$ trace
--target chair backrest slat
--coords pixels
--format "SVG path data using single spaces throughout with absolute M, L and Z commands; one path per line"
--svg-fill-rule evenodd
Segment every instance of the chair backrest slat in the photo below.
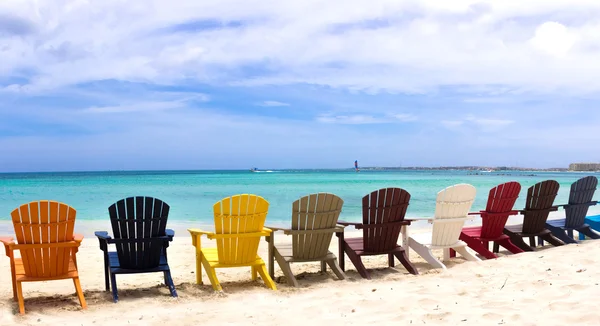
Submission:
M 524 212 L 523 225 L 522 232 L 526 234 L 535 234 L 543 231 L 546 227 L 545 225 L 551 209 L 559 189 L 559 183 L 554 180 L 545 180 L 547 181 L 540 182 L 530 187 L 528 190 Z
M 213 208 L 214 212 L 215 234 L 229 234 L 234 235 L 239 234 L 259 232 L 263 230 L 264 225 L 268 211 L 269 203 L 263 198 L 259 196 L 247 194 L 242 194 L 225 198 L 214 204 Z M 227 265 L 233 265 L 250 263 L 256 259 L 260 237 L 241 238 L 235 236 L 222 239 L 217 239 L 217 246 L 219 263 Z
M 301 198 L 295 201 L 292 206 L 292 230 L 309 230 L 330 229 L 335 227 L 342 209 L 343 201 L 340 197 L 329 193 L 316 193 Z M 308 234 L 292 235 L 293 258 L 302 259 L 308 260 L 322 257 L 327 254 L 333 233 L 320 233 L 316 234 L 306 233 Z
M 403 221 L 410 201 L 410 195 L 406 190 L 399 188 L 385 188 L 374 191 L 363 197 L 363 224 L 372 226 L 363 229 L 364 250 L 368 252 L 386 252 L 396 247 L 401 229 L 401 225 L 389 223 L 394 222 Z
M 589 176 L 580 179 L 571 185 L 568 205 L 566 208 L 566 218 L 565 227 L 570 228 L 577 228 L 585 224 L 585 218 L 597 187 L 598 179 L 594 176 Z
M 503 230 L 512 211 L 515 203 L 518 198 L 521 189 L 521 185 L 517 182 L 513 181 L 498 185 L 490 190 L 487 203 L 486 210 L 481 212 L 482 224 L 481 238 L 486 239 L 493 239 L 499 237 L 503 234 Z
M 12 211 L 11 215 L 18 244 L 49 244 L 73 241 L 73 233 L 76 214 L 76 210 L 68 205 L 54 201 L 43 200 L 27 203 Z M 67 273 L 70 261 L 75 249 L 66 247 L 59 248 L 50 246 L 44 248 L 20 250 L 26 275 L 32 277 L 56 277 Z
M 470 210 L 476 195 L 476 188 L 469 184 L 458 184 L 446 188 L 440 191 L 437 196 L 435 213 L 433 221 L 432 242 L 432 246 L 445 246 L 454 244 L 458 241 L 462 228 Z
M 161 200 L 151 197 L 136 196 L 138 197 L 130 197 L 120 200 L 108 208 L 110 218 L 113 231 L 113 235 L 115 239 L 132 241 L 119 241 L 116 245 L 120 266 L 127 269 L 150 269 L 158 266 L 160 262 L 160 258 L 165 249 L 165 245 L 164 241 L 157 241 L 156 238 L 165 236 L 166 225 L 168 218 L 169 206 Z M 147 239 L 147 241 L 137 241 L 141 239 Z

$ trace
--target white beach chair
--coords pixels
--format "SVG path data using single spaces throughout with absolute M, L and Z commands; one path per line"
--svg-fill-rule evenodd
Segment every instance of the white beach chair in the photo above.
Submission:
M 459 237 L 465 221 L 469 219 L 468 214 L 475 198 L 476 190 L 472 185 L 466 184 L 458 184 L 446 188 L 439 192 L 436 201 L 436 208 L 434 218 L 427 220 L 433 225 L 433 229 L 432 233 L 418 234 L 408 237 L 408 246 L 435 268 L 439 268 L 446 269 L 446 266 L 432 255 L 432 249 L 444 249 L 444 261 L 449 260 L 450 256 L 450 249 L 454 249 L 458 253 L 468 260 L 475 261 L 480 261 L 480 259 L 469 252 L 467 248 L 467 244 L 459 240 Z

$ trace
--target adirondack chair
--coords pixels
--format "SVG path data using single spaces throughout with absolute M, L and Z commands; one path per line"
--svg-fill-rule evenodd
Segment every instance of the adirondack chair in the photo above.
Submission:
M 73 234 L 76 215 L 76 210 L 68 205 L 54 201 L 42 200 L 27 203 L 12 211 L 11 215 L 17 240 L 17 244 L 12 237 L 2 237 L 0 240 L 4 245 L 6 253 L 10 260 L 12 281 L 13 297 L 18 303 L 20 315 L 25 313 L 22 286 L 22 282 L 30 282 L 72 279 L 74 284 L 79 301 L 84 310 L 87 306 L 80 283 L 76 258 L 76 254 L 83 238 L 83 235 Z M 18 249 L 21 258 L 17 258 L 14 254 Z
M 196 284 L 202 284 L 202 266 L 206 271 L 214 291 L 222 291 L 215 269 L 220 268 L 243 267 L 251 267 L 252 280 L 256 280 L 258 272 L 267 287 L 276 290 L 276 285 L 268 274 L 263 259 L 257 255 L 260 238 L 264 236 L 269 236 L 272 231 L 264 226 L 269 207 L 269 203 L 263 198 L 256 195 L 243 194 L 227 197 L 213 205 L 214 212 L 215 232 L 210 232 L 197 229 L 188 229 L 192 237 L 192 242 L 196 250 Z M 201 235 L 206 235 L 209 240 L 216 240 L 217 248 L 201 248 Z
M 170 206 L 161 200 L 150 197 L 136 196 L 138 197 L 130 197 L 120 200 L 108 208 L 114 238 L 109 236 L 107 231 L 96 231 L 95 236 L 99 239 L 100 248 L 104 253 L 105 283 L 106 292 L 112 288 L 113 301 L 118 303 L 118 290 L 116 280 L 116 274 L 131 274 L 155 272 L 163 272 L 164 280 L 174 298 L 178 296 L 172 279 L 166 251 L 174 236 L 174 231 L 166 228 Z M 115 244 L 116 251 L 109 251 L 108 244 Z
M 571 185 L 568 205 L 560 205 L 557 207 L 564 207 L 566 215 L 565 219 L 548 220 L 545 225 L 552 233 L 556 237 L 565 243 L 577 243 L 573 235 L 573 230 L 576 230 L 581 235 L 594 239 L 599 239 L 600 235 L 591 230 L 590 225 L 586 224 L 585 220 L 589 207 L 597 204 L 597 201 L 592 201 L 598 182 L 596 176 L 589 176 L 580 179 Z M 543 246 L 543 239 L 539 237 L 539 244 Z
M 446 266 L 435 257 L 432 252 L 433 249 L 443 249 L 444 253 L 444 260 L 448 260 L 450 256 L 450 249 L 452 249 L 460 254 L 466 259 L 472 261 L 480 261 L 480 259 L 472 254 L 467 249 L 467 244 L 459 239 L 460 234 L 465 222 L 468 218 L 468 213 L 472 205 L 475 198 L 476 190 L 472 185 L 466 184 L 459 184 L 442 189 L 437 195 L 435 213 L 433 218 L 427 220 L 433 224 L 432 234 L 419 234 L 409 237 L 408 242 L 409 247 L 422 257 L 435 268 L 439 268 L 446 269 Z M 414 221 L 420 219 L 411 219 Z
M 464 241 L 468 246 L 479 254 L 487 259 L 493 259 L 498 257 L 493 252 L 489 250 L 489 242 L 497 243 L 509 251 L 514 254 L 523 252 L 523 250 L 516 246 L 510 241 L 510 237 L 503 233 L 504 228 L 509 216 L 518 214 L 518 211 L 512 209 L 517 199 L 521 189 L 521 185 L 515 181 L 501 184 L 491 189 L 489 193 L 486 209 L 479 212 L 469 213 L 469 215 L 480 215 L 482 219 L 482 226 L 475 226 L 463 228 L 460 235 L 459 240 Z M 455 256 L 454 250 L 450 250 L 451 257 Z
M 409 272 L 416 275 L 418 271 L 408 259 L 404 248 L 397 244 L 402 227 L 410 225 L 410 221 L 404 219 L 411 195 L 405 190 L 398 188 L 384 188 L 373 192 L 363 197 L 362 201 L 363 217 L 363 223 L 357 223 L 338 221 L 340 225 L 348 226 L 352 225 L 357 229 L 363 229 L 363 238 L 345 238 L 343 232 L 337 232 L 336 235 L 339 239 L 339 248 L 340 266 L 343 272 L 345 270 L 344 253 L 348 256 L 361 276 L 367 279 L 371 279 L 370 274 L 363 264 L 361 257 L 375 255 L 388 255 L 388 263 L 390 267 L 394 267 L 394 257 L 396 257 Z
M 268 227 L 274 231 L 283 231 L 285 235 L 292 235 L 292 244 L 286 245 L 282 244 L 275 246 L 274 241 L 274 232 L 266 238 L 269 243 L 269 275 L 274 279 L 274 260 L 276 260 L 286 277 L 289 284 L 297 288 L 298 283 L 291 269 L 291 263 L 298 262 L 312 262 L 317 261 L 321 262 L 321 270 L 325 273 L 327 263 L 339 279 L 345 279 L 344 273 L 339 266 L 335 255 L 328 249 L 334 232 L 343 232 L 344 226 L 336 224 L 342 209 L 343 200 L 334 194 L 324 193 L 318 193 L 303 197 L 295 201 L 292 206 L 292 228 L 284 228 Z
M 547 180 L 531 186 L 528 190 L 525 209 L 519 212 L 524 215 L 523 224 L 515 225 L 505 226 L 504 233 L 509 236 L 512 243 L 525 251 L 533 251 L 536 245 L 535 236 L 540 237 L 555 246 L 563 245 L 564 243 L 552 235 L 551 231 L 546 227 L 546 223 L 549 213 L 558 209 L 553 203 L 559 189 L 559 183 L 553 180 Z M 499 251 L 499 245 L 495 242 L 494 247 L 495 254 Z M 523 238 L 529 238 L 530 242 L 530 247 L 524 242 Z

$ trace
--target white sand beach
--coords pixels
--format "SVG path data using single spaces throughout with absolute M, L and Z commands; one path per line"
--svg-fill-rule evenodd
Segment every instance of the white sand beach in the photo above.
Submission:
M 11 292 L 9 262 L 7 258 L 0 259 L 0 325 L 20 324 L 27 325 L 55 324 L 72 325 L 156 325 L 174 323 L 181 325 L 218 324 L 305 325 L 344 324 L 361 325 L 373 323 L 404 325 L 562 325 L 568 322 L 583 325 L 596 325 L 600 317 L 594 298 L 600 289 L 600 241 L 586 241 L 581 244 L 542 248 L 536 252 L 502 256 L 498 259 L 479 262 L 467 262 L 458 256 L 447 263 L 448 271 L 434 270 L 412 251 L 410 256 L 421 275 L 411 275 L 399 264 L 394 268 L 387 268 L 385 256 L 366 258 L 365 265 L 372 270 L 372 281 L 362 279 L 346 258 L 347 280 L 340 281 L 329 271 L 325 274 L 320 273 L 318 263 L 294 264 L 293 268 L 298 277 L 301 288 L 290 288 L 282 277 L 277 280 L 278 291 L 268 290 L 261 281 L 251 281 L 249 268 L 221 269 L 217 272 L 225 292 L 214 293 L 204 273 L 204 285 L 195 285 L 195 257 L 190 238 L 180 233 L 169 248 L 169 259 L 179 298 L 170 298 L 168 289 L 161 282 L 161 273 L 126 275 L 118 275 L 120 301 L 115 305 L 109 293 L 105 292 L 102 255 L 94 238 L 85 239 L 77 256 L 82 284 L 89 308 L 81 311 L 70 280 L 24 284 L 26 315 L 20 316 Z M 266 260 L 266 242 L 262 241 L 260 253 Z M 335 236 L 330 249 L 337 254 L 337 242 Z M 291 240 L 278 234 L 278 242 Z M 276 265 L 276 278 L 283 275 Z M 206 239 L 202 245 L 211 245 Z

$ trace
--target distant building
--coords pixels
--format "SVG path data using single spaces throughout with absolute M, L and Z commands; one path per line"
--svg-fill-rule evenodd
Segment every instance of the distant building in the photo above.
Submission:
M 600 171 L 600 163 L 573 163 L 569 165 L 569 171 Z

